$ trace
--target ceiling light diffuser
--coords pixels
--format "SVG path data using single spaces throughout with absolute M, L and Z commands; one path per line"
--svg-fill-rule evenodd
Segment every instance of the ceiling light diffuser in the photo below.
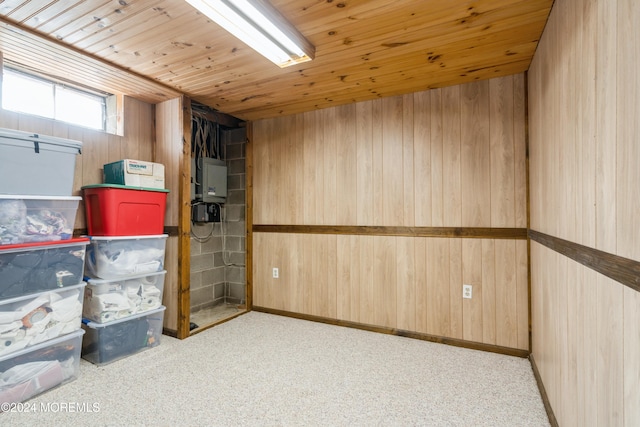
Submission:
M 279 66 L 284 67 L 308 61 L 315 57 L 315 48 L 275 9 L 265 0 L 185 0 L 190 4 L 205 15 L 253 49 Z

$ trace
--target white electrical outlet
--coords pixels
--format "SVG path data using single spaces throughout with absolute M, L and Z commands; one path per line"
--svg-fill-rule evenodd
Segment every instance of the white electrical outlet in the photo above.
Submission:
M 278 277 L 279 279 L 279 269 L 275 267 L 272 270 L 272 277 L 277 279 Z
M 472 298 L 472 285 L 468 284 L 463 284 L 463 298 L 470 299 Z

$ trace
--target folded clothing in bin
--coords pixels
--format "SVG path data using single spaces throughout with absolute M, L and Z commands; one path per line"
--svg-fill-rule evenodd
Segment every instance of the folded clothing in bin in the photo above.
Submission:
M 162 296 L 165 271 L 162 272 L 119 279 L 106 280 L 86 278 L 88 282 L 85 292 L 83 308 L 83 317 L 101 323 L 105 323 L 130 316 L 139 313 L 156 309 L 162 305 Z
M 82 299 L 85 283 L 56 292 L 52 292 L 4 301 L 0 307 L 0 356 L 20 350 L 25 348 L 75 331 L 80 328 L 82 313 Z
M 87 250 L 86 262 L 85 266 L 89 276 L 105 279 L 111 279 L 143 274 L 158 272 L 163 270 L 166 240 L 168 235 L 158 235 L 132 236 L 105 237 L 91 236 L 91 240 Z
M 0 300 L 38 292 L 53 290 L 63 287 L 76 285 L 82 282 L 86 247 L 89 241 L 87 238 L 55 242 L 0 246 Z

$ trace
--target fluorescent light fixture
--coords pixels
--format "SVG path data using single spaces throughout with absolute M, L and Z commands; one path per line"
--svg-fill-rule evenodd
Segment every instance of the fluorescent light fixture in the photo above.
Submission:
M 190 4 L 246 44 L 279 66 L 284 67 L 308 61 L 314 58 L 315 48 L 276 10 L 265 0 L 185 0 Z

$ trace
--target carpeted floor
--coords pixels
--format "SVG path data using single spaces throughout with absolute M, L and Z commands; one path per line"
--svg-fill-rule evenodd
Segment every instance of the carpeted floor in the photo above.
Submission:
M 0 414 L 0 425 L 130 426 L 139 425 L 168 426 L 303 426 L 545 426 L 549 424 L 528 360 L 377 333 L 322 324 L 255 312 L 251 312 L 182 341 L 164 336 L 159 346 L 101 367 L 82 361 L 78 379 L 30 400 L 35 408 L 43 402 L 59 411 Z M 73 408 L 89 407 L 91 411 L 69 412 L 61 403 Z

